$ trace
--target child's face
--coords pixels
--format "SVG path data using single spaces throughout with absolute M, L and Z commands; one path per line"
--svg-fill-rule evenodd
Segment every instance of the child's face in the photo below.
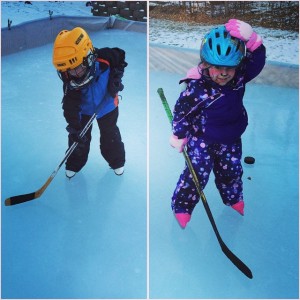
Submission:
M 218 84 L 222 86 L 226 85 L 234 76 L 235 74 L 235 70 L 237 70 L 233 67 L 225 67 L 215 66 L 211 66 L 209 69 L 209 74 L 212 80 Z
M 80 78 L 84 75 L 85 75 L 87 68 L 85 65 L 81 64 L 75 68 L 68 71 L 71 76 L 75 78 Z

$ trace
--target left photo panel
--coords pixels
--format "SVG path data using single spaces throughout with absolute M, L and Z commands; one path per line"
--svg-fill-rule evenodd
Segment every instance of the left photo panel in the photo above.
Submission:
M 1 298 L 54 299 L 58 298 L 105 299 L 147 299 L 147 25 L 147 1 L 1 1 L 1 153 L 1 278 Z

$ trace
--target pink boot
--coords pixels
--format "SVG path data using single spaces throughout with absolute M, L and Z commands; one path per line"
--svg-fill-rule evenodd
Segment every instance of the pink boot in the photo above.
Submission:
M 175 213 L 175 216 L 181 227 L 184 229 L 189 221 L 190 221 L 191 217 L 191 215 L 190 214 L 182 213 Z
M 231 207 L 242 215 L 244 216 L 244 201 L 242 200 L 233 205 Z

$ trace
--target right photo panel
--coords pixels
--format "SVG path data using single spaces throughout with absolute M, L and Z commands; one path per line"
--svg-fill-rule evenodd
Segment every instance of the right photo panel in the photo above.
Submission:
M 299 299 L 299 104 L 299 1 L 149 1 L 149 8 L 149 298 L 154 299 L 254 299 Z

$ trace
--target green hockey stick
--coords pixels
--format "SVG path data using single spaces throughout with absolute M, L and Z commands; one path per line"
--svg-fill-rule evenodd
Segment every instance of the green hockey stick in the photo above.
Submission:
M 240 271 L 249 278 L 252 279 L 253 277 L 251 270 L 233 253 L 231 251 L 227 246 L 222 239 L 218 230 L 211 211 L 208 204 L 207 200 L 201 187 L 191 161 L 185 148 L 184 147 L 183 153 L 185 160 L 191 174 L 196 187 L 198 193 L 201 199 L 205 209 L 218 241 L 221 248 L 223 252 Z M 158 88 L 157 92 L 158 92 L 166 113 L 171 124 L 172 125 L 173 116 L 162 88 Z

